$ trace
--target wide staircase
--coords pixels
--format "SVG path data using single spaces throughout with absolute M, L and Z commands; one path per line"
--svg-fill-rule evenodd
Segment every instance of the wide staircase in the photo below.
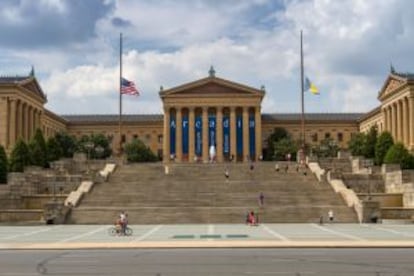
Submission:
M 255 165 L 252 171 L 247 164 L 174 164 L 169 166 L 170 173 L 166 176 L 162 163 L 125 165 L 118 167 L 114 174 L 110 176 L 108 182 L 97 184 L 90 193 L 83 198 L 80 205 L 72 210 L 68 223 L 89 224 L 105 224 L 113 222 L 121 210 L 127 211 L 131 224 L 211 223 L 244 223 L 247 211 L 255 211 L 259 216 L 259 222 L 269 223 L 274 222 L 318 222 L 321 215 L 326 218 L 328 211 L 332 209 L 335 214 L 335 218 L 340 222 L 356 222 L 357 218 L 353 210 L 347 207 L 340 196 L 336 194 L 327 182 L 320 182 L 308 171 L 306 175 L 301 171 L 297 172 L 293 165 L 285 173 L 284 168 L 285 164 L 280 163 L 281 171 L 275 172 L 273 163 L 262 162 Z M 262 192 L 264 196 L 264 205 L 259 207 L 259 196 Z M 224 173 L 226 166 L 230 173 L 229 180 L 225 178 Z

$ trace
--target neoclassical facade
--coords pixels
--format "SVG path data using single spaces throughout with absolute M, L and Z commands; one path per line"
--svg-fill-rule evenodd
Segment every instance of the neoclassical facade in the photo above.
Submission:
M 32 70 L 30 76 L 16 77 L 0 77 L 0 142 L 9 154 L 18 138 L 30 141 L 36 128 L 41 128 L 47 138 L 58 132 L 65 131 L 77 137 L 94 133 L 102 133 L 112 139 L 113 150 L 118 149 L 119 142 L 126 143 L 138 137 L 166 162 L 173 160 L 177 162 L 200 162 L 208 160 L 210 151 L 213 149 L 219 162 L 230 160 L 241 162 L 252 159 L 257 161 L 267 150 L 266 140 L 276 127 L 283 127 L 292 135 L 293 139 L 299 139 L 301 134 L 301 113 L 279 113 L 265 114 L 261 113 L 261 105 L 265 95 L 264 87 L 254 88 L 215 76 L 215 71 L 211 68 L 207 77 L 168 89 L 161 88 L 159 92 L 165 114 L 149 115 L 145 114 L 123 115 L 121 135 L 118 126 L 118 115 L 57 115 L 44 107 L 47 99 Z M 305 113 L 305 139 L 307 143 L 316 145 L 325 138 L 332 138 L 340 147 L 345 148 L 352 135 L 358 132 L 365 132 L 375 125 L 379 131 L 389 131 L 396 141 L 404 143 L 409 150 L 414 151 L 414 74 L 401 74 L 392 69 L 378 94 L 379 106 L 366 113 Z
M 232 82 L 215 76 L 212 70 L 209 77 L 166 90 L 160 91 L 160 96 L 163 102 L 164 114 L 163 137 L 165 137 L 163 147 L 165 160 L 172 157 L 178 161 L 196 161 L 200 160 L 207 161 L 209 157 L 209 153 L 213 150 L 219 162 L 235 159 L 239 161 L 258 160 L 262 154 L 261 102 L 265 94 L 264 89 L 257 89 Z

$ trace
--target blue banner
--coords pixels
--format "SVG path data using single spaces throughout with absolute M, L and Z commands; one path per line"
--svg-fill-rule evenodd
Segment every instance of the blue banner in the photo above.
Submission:
M 216 120 L 215 116 L 211 116 L 208 118 L 209 132 L 209 139 L 208 144 L 209 142 L 209 147 L 211 146 L 215 146 L 216 148 Z
M 188 114 L 184 114 L 183 116 L 182 125 L 182 146 L 183 154 L 188 154 L 189 150 L 189 121 Z
M 237 151 L 237 155 L 243 157 L 243 124 L 242 115 L 237 115 L 236 118 L 236 135 L 237 145 L 236 147 Z
M 170 122 L 170 155 L 174 155 L 175 157 L 176 151 L 176 118 L 172 116 L 171 115 Z
M 202 117 L 200 116 L 196 116 L 195 119 L 195 152 L 196 156 L 201 157 L 202 155 Z
M 254 160 L 256 155 L 255 148 L 255 119 L 254 114 L 253 114 L 249 116 L 249 155 L 252 160 Z
M 223 116 L 223 151 L 224 155 L 229 155 L 230 153 L 230 120 L 229 116 Z

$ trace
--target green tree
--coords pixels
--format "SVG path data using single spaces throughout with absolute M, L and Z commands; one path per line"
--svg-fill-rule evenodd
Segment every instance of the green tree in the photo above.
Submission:
M 153 162 L 158 160 L 157 156 L 152 152 L 150 148 L 145 145 L 141 140 L 137 139 L 133 139 L 132 142 L 125 145 L 125 151 L 127 158 L 128 162 Z
M 365 143 L 364 148 L 364 153 L 363 155 L 367 158 L 374 159 L 375 157 L 375 149 L 377 141 L 378 135 L 378 131 L 376 126 L 372 126 L 366 135 Z
M 322 140 L 321 141 L 319 145 L 315 150 L 316 151 L 315 154 L 319 157 L 336 157 L 339 150 L 339 147 L 335 141 L 331 138 L 326 138 Z
M 47 142 L 46 144 L 47 146 L 47 161 L 50 162 L 58 160 L 63 156 L 63 152 L 58 142 L 55 137 L 50 137 Z
M 4 184 L 7 183 L 8 164 L 7 156 L 4 148 L 1 144 L 0 146 L 0 184 Z
M 348 148 L 353 156 L 364 156 L 365 152 L 365 147 L 367 138 L 365 134 L 363 133 L 358 133 L 354 135 L 353 135 L 348 143 Z
M 74 153 L 77 151 L 77 142 L 75 137 L 71 136 L 64 132 L 60 132 L 55 135 L 55 137 L 62 151 L 63 155 L 63 157 L 68 158 L 72 158 Z
M 392 145 L 387 152 L 384 158 L 384 163 L 387 164 L 399 164 L 402 170 L 403 169 L 411 169 L 413 164 L 412 165 L 413 160 L 412 155 L 410 155 L 408 151 L 405 147 L 403 143 L 397 143 L 393 145 Z
M 99 134 L 92 134 L 90 138 L 90 141 L 92 141 L 94 145 L 95 149 L 91 154 L 91 158 L 99 159 L 103 159 L 108 157 L 112 154 L 112 150 L 110 146 L 110 140 L 106 136 L 101 133 Z M 99 152 L 98 148 L 102 148 L 102 152 Z
M 296 160 L 296 154 L 298 150 L 298 148 L 297 143 L 296 143 L 288 137 L 284 137 L 274 143 L 274 153 L 273 160 L 285 160 L 286 155 L 289 154 L 291 155 L 291 159 L 292 161 Z
M 385 131 L 380 134 L 377 140 L 375 147 L 375 164 L 378 165 L 382 165 L 384 161 L 384 158 L 387 152 L 394 143 L 392 136 L 389 132 Z
M 280 155 L 276 151 L 276 155 L 275 152 L 275 143 L 276 143 L 282 139 L 291 137 L 285 128 L 277 127 L 276 127 L 273 132 L 267 139 L 267 143 L 268 147 L 264 157 L 264 160 L 268 161 L 275 160 L 275 158 Z
M 16 143 L 12 151 L 10 159 L 10 171 L 13 172 L 22 172 L 24 171 L 24 167 L 30 164 L 30 156 L 28 148 L 25 142 L 21 139 L 19 139 Z
M 47 156 L 47 149 L 45 140 L 43 134 L 40 129 L 37 129 L 33 138 L 29 144 L 28 146 L 30 155 L 30 164 L 32 165 L 39 166 L 44 168 L 48 167 Z

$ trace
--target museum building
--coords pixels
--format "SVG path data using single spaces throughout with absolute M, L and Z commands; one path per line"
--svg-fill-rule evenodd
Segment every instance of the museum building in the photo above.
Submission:
M 215 76 L 215 70 L 211 68 L 207 77 L 167 89 L 160 88 L 159 95 L 163 105 L 164 114 L 153 115 L 145 114 L 131 114 L 122 116 L 121 136 L 119 130 L 119 115 L 59 115 L 45 108 L 47 98 L 36 78 L 33 70 L 28 76 L 12 77 L 6 76 L 0 77 L 0 142 L 9 154 L 19 137 L 28 142 L 37 128 L 41 129 L 47 138 L 58 132 L 64 131 L 79 138 L 84 135 L 101 133 L 112 139 L 112 149 L 117 150 L 120 144 L 129 142 L 136 138 L 140 139 L 165 161 L 188 162 L 200 162 L 208 160 L 211 147 L 215 150 L 217 161 L 222 162 L 226 160 L 240 161 L 259 160 L 267 148 L 266 140 L 276 127 L 283 127 L 290 133 L 293 139 L 299 139 L 301 135 L 301 113 L 261 113 L 261 104 L 265 94 L 264 87 L 254 88 Z M 414 74 L 397 73 L 392 67 L 390 72 L 378 94 L 379 106 L 366 113 L 305 113 L 305 143 L 316 145 L 326 138 L 332 138 L 340 148 L 345 148 L 354 133 L 366 132 L 373 126 L 377 126 L 379 132 L 390 131 L 395 141 L 404 143 L 409 150 L 414 151 Z

